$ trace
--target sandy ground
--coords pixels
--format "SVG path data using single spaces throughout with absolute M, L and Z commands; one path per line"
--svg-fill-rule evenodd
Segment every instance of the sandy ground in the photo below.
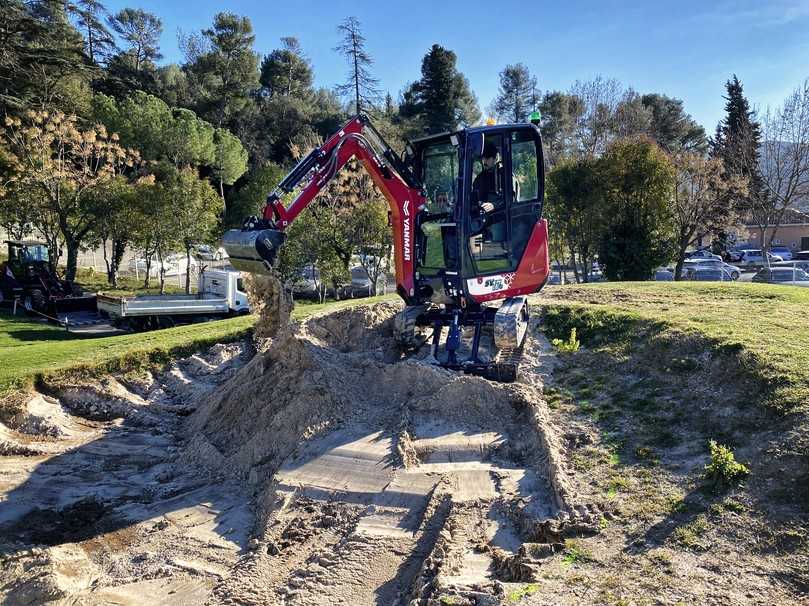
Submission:
M 771 523 L 742 489 L 718 497 L 705 495 L 698 488 L 708 430 L 695 423 L 710 416 L 682 413 L 685 402 L 696 402 L 701 374 L 680 393 L 650 369 L 654 359 L 612 356 L 612 367 L 596 351 L 567 356 L 553 352 L 536 321 L 532 322 L 518 382 L 500 384 L 439 369 L 424 355 L 403 360 L 392 347 L 391 330 L 397 303 L 382 303 L 315 317 L 290 328 L 272 313 L 262 313 L 258 334 L 275 335 L 253 344 L 220 345 L 175 363 L 163 371 L 57 384 L 30 395 L 22 412 L 0 428 L 0 595 L 5 604 L 372 605 L 416 606 L 520 604 L 806 604 L 802 527 L 793 513 Z M 739 416 L 739 431 L 761 421 Z M 761 546 L 768 531 L 775 547 Z
M 390 347 L 391 319 L 398 305 L 382 304 L 315 318 L 266 342 L 256 355 L 245 345 L 223 345 L 176 363 L 164 373 L 120 377 L 83 384 L 58 384 L 31 396 L 23 413 L 0 429 L 0 519 L 2 558 L 0 592 L 10 604 L 321 604 L 500 603 L 512 584 L 533 581 L 542 560 L 560 549 L 565 536 L 595 530 L 598 514 L 574 500 L 541 397 L 541 376 L 529 368 L 524 383 L 505 385 L 443 371 L 424 360 L 399 360 Z

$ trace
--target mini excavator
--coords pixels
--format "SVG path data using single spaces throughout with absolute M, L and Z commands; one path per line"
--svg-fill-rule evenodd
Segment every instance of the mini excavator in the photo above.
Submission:
M 285 230 L 352 157 L 359 159 L 387 200 L 393 237 L 397 292 L 407 306 L 394 318 L 394 336 L 401 349 L 412 352 L 431 340 L 435 362 L 444 367 L 506 382 L 515 380 L 529 320 L 528 295 L 542 289 L 549 275 L 547 220 L 542 218 L 544 191 L 544 160 L 538 122 L 482 126 L 425 137 L 408 142 L 404 159 L 392 150 L 366 115 L 359 114 L 347 122 L 321 146 L 302 159 L 268 197 L 261 217 L 249 217 L 241 229 L 229 230 L 222 239 L 233 266 L 242 271 L 263 274 L 271 273 L 286 236 Z M 281 198 L 289 193 L 295 198 L 285 207 Z M 419 336 L 433 328 L 432 336 Z M 492 344 L 480 346 L 485 337 Z

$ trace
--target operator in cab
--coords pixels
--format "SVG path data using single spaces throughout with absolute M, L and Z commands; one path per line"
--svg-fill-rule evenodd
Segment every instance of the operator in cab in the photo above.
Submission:
M 473 201 L 477 203 L 476 208 L 473 204 L 472 208 L 482 210 L 488 214 L 503 202 L 502 181 L 503 166 L 498 162 L 499 152 L 497 146 L 492 143 L 485 143 L 481 157 L 482 170 L 473 181 Z

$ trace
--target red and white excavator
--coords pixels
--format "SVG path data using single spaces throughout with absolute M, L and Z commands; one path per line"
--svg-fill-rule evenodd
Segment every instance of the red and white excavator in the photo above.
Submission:
M 526 296 L 541 289 L 549 276 L 547 221 L 542 216 L 544 193 L 544 161 L 539 127 L 533 123 L 490 125 L 429 136 L 408 143 L 405 160 L 394 152 L 364 114 L 350 119 L 320 147 L 303 158 L 268 197 L 262 217 L 247 218 L 241 230 L 229 230 L 222 239 L 233 266 L 242 271 L 269 274 L 286 237 L 285 230 L 352 157 L 358 158 L 388 201 L 393 238 L 397 291 L 407 306 L 395 319 L 394 337 L 403 349 L 415 350 L 431 338 L 419 339 L 417 327 L 432 327 L 433 355 L 439 365 L 501 381 L 515 380 L 530 313 Z M 285 208 L 280 197 L 297 191 L 294 200 Z M 463 339 L 465 327 L 472 333 L 471 343 Z M 480 344 L 484 337 L 493 341 L 493 347 Z

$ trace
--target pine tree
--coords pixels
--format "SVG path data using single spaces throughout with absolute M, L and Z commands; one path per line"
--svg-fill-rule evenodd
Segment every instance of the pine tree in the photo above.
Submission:
M 410 85 L 403 95 L 403 101 L 400 111 L 404 117 L 419 118 L 429 133 L 433 133 L 454 130 L 460 125 L 472 125 L 480 119 L 480 112 L 477 101 L 469 86 L 468 80 L 456 68 L 457 57 L 454 52 L 435 44 L 423 58 L 421 71 L 422 79 Z
M 715 136 L 711 143 L 711 155 L 722 160 L 726 173 L 731 176 L 738 176 L 748 180 L 748 195 L 734 200 L 740 211 L 750 211 L 757 205 L 763 194 L 763 183 L 759 168 L 759 151 L 761 144 L 761 128 L 754 111 L 750 109 L 749 103 L 744 94 L 742 85 L 735 73 L 726 84 L 726 117 L 721 120 L 717 127 Z
M 380 101 L 381 95 L 379 88 L 379 80 L 373 77 L 370 70 L 373 60 L 365 47 L 365 39 L 362 33 L 360 22 L 354 17 L 348 17 L 337 29 L 342 36 L 342 42 L 334 49 L 345 57 L 349 65 L 349 71 L 346 83 L 337 86 L 336 90 L 339 95 L 352 99 L 358 114 L 362 111 L 363 107 L 372 108 Z
M 159 51 L 159 39 L 163 29 L 161 20 L 156 16 L 141 9 L 124 8 L 108 20 L 113 30 L 129 45 L 126 53 L 131 61 L 133 66 L 136 71 L 142 70 L 145 64 L 154 62 L 162 57 Z
M 212 28 L 202 31 L 204 51 L 186 68 L 195 87 L 196 102 L 195 109 L 199 115 L 218 127 L 226 126 L 238 134 L 240 121 L 254 101 L 253 94 L 259 85 L 258 55 L 253 51 L 255 36 L 249 18 L 225 12 L 215 15 Z
M 536 90 L 537 84 L 536 77 L 531 75 L 527 67 L 521 63 L 507 65 L 504 70 L 500 72 L 500 86 L 498 95 L 494 102 L 494 109 L 499 116 L 515 123 L 526 122 L 531 111 L 536 107 L 538 95 Z
M 116 49 L 115 39 L 103 21 L 109 16 L 103 4 L 97 0 L 78 0 L 72 7 L 78 25 L 83 34 L 85 42 L 85 53 L 93 64 L 100 64 L 110 57 Z
M 311 65 L 304 55 L 298 40 L 294 37 L 281 37 L 282 48 L 274 50 L 262 60 L 260 82 L 269 96 L 283 95 L 304 98 L 310 96 L 312 92 L 313 73 Z

